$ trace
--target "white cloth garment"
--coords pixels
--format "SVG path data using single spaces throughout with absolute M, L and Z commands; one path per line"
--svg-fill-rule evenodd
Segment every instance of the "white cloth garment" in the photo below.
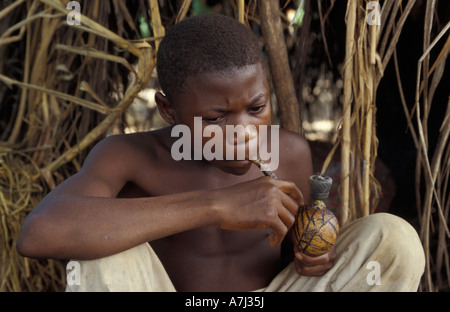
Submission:
M 415 229 L 403 219 L 388 213 L 377 213 L 351 222 L 341 229 L 336 246 L 337 257 L 333 266 L 325 275 L 318 277 L 300 276 L 296 273 L 293 262 L 276 276 L 268 286 L 257 291 L 284 292 L 294 291 L 299 292 L 318 291 L 335 292 L 341 291 L 352 292 L 380 291 L 387 292 L 401 291 L 406 292 L 417 291 L 425 265 L 425 258 L 422 245 Z M 154 291 L 163 292 L 176 291 L 168 275 L 156 254 L 148 243 L 146 243 L 115 255 L 95 260 L 80 261 L 80 282 L 67 284 L 66 291 Z

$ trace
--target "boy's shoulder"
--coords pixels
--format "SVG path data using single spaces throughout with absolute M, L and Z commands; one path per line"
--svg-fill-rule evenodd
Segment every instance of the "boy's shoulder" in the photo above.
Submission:
M 301 135 L 292 131 L 280 128 L 279 133 L 279 142 L 280 152 L 287 156 L 291 155 L 292 156 L 298 155 L 298 153 L 303 154 L 305 153 L 308 154 L 310 153 L 310 149 L 308 141 Z
M 310 202 L 309 193 L 308 178 L 313 172 L 311 153 L 310 147 L 308 141 L 301 135 L 288 130 L 280 129 L 279 158 L 280 156 L 279 167 L 276 173 L 279 178 L 294 181 L 304 195 L 305 202 Z
M 170 147 L 167 151 L 168 142 L 167 133 L 171 133 L 166 129 L 160 129 L 154 131 L 112 135 L 105 138 L 95 145 L 89 153 L 84 163 L 80 173 L 82 177 L 103 181 L 103 183 L 111 188 L 113 194 L 117 194 L 127 182 L 131 182 L 137 185 L 142 189 L 146 189 L 151 190 L 152 185 L 149 185 L 148 173 L 158 174 L 159 170 L 167 163 L 167 153 L 170 153 Z
M 111 151 L 115 151 L 120 154 L 129 152 L 130 150 L 134 150 L 135 152 L 144 151 L 148 152 L 149 151 L 162 150 L 166 148 L 169 143 L 167 139 L 168 135 L 167 136 L 168 132 L 167 128 L 159 129 L 145 132 L 141 132 L 122 134 L 117 134 L 108 136 L 99 142 L 95 147 L 95 149 L 105 149 Z
M 163 128 L 153 131 L 110 135 L 103 139 L 93 147 L 88 156 L 85 163 L 86 167 L 98 166 L 114 168 L 120 167 L 129 169 L 139 163 L 146 162 L 166 156 L 168 144 L 167 135 L 168 130 Z

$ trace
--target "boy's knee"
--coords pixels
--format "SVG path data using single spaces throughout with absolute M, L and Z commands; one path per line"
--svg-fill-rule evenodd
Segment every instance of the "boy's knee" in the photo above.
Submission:
M 367 226 L 373 231 L 373 235 L 379 235 L 380 240 L 380 244 L 384 246 L 386 253 L 392 253 L 412 257 L 417 260 L 424 259 L 424 254 L 423 247 L 417 232 L 407 221 L 397 216 L 387 213 L 377 213 L 364 218 Z
M 382 265 L 386 266 L 385 270 L 389 270 L 396 271 L 394 275 L 406 277 L 407 276 L 412 279 L 417 283 L 423 273 L 425 265 L 425 257 L 424 250 L 417 232 L 407 221 L 397 216 L 386 213 L 378 213 L 370 216 L 364 221 L 368 222 L 367 226 L 369 226 L 374 230 L 374 234 L 378 233 L 380 241 L 378 247 L 377 253 L 377 258 L 381 259 Z
M 353 282 L 340 276 L 339 280 L 348 284 L 349 289 L 367 289 L 364 287 L 371 286 L 366 290 L 383 291 L 416 291 L 425 268 L 425 257 L 423 248 L 417 232 L 408 222 L 397 216 L 386 213 L 377 213 L 356 220 L 343 227 L 337 242 L 337 248 L 338 260 L 344 264 L 349 264 L 349 270 L 342 269 L 338 270 L 354 277 Z M 377 278 L 373 281 L 369 278 Z

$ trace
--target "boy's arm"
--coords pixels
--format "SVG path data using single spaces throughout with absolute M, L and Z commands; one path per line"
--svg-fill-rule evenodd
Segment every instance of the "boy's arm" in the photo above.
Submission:
M 180 193 L 168 196 L 141 198 L 112 198 L 71 194 L 49 196 L 41 202 L 24 222 L 17 244 L 18 251 L 21 255 L 35 258 L 86 259 L 92 259 L 99 258 L 117 253 L 138 245 L 142 243 L 184 231 L 208 225 L 213 222 L 213 216 L 208 216 L 211 212 L 211 204 L 206 197 L 199 192 Z M 75 178 L 70 182 L 79 181 L 91 186 L 93 181 L 81 178 Z
M 118 142 L 110 144 L 108 139 L 92 150 L 81 171 L 62 183 L 45 197 L 33 210 L 26 219 L 17 242 L 17 249 L 20 255 L 37 258 L 82 259 L 93 259 L 115 254 L 143 243 L 181 232 L 209 225 L 216 225 L 224 229 L 235 230 L 263 228 L 271 228 L 273 232 L 269 241 L 273 245 L 279 244 L 294 221 L 294 214 L 298 205 L 293 198 L 299 198 L 299 192 L 294 183 L 264 177 L 224 189 L 195 191 L 155 197 L 137 198 L 115 198 L 125 183 L 131 179 L 137 166 L 133 166 L 133 159 L 121 159 L 122 155 L 134 152 L 123 150 L 129 147 Z
M 141 243 L 189 229 L 207 225 L 215 221 L 210 214 L 211 201 L 199 191 L 158 197 L 124 199 L 115 198 L 132 173 L 133 168 L 131 159 L 119 159 L 128 146 L 116 138 L 113 143 L 109 138 L 97 145 L 90 154 L 82 170 L 59 185 L 36 206 L 26 219 L 22 227 L 17 243 L 17 250 L 21 255 L 35 258 L 90 259 L 106 256 L 128 249 Z M 178 221 L 181 216 L 183 222 Z

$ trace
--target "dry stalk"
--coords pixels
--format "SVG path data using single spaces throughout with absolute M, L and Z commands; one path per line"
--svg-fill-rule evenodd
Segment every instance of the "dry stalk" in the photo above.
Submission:
M 349 220 L 350 182 L 350 159 L 351 137 L 351 105 L 353 97 L 352 87 L 353 69 L 353 59 L 355 51 L 355 34 L 357 10 L 357 1 L 347 1 L 347 16 L 346 49 L 344 67 L 344 93 L 343 112 L 341 148 L 341 171 L 340 198 L 341 202 L 339 215 L 341 224 L 345 225 Z
M 155 41 L 155 55 L 157 53 L 161 39 L 160 38 L 164 37 L 165 33 L 165 30 L 162 24 L 159 9 L 159 5 L 157 0 L 149 0 L 149 6 L 150 8 L 154 34 L 157 39 Z
M 243 24 L 245 23 L 245 1 L 243 0 L 238 0 L 238 10 L 239 22 Z

